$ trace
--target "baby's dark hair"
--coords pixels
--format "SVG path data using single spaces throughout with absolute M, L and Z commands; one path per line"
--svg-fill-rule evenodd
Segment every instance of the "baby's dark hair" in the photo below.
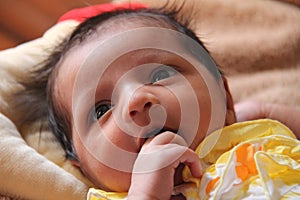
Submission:
M 29 81 L 24 81 L 23 84 L 25 88 L 20 99 L 23 107 L 28 108 L 27 111 L 26 123 L 47 118 L 50 128 L 55 136 L 59 141 L 66 153 L 66 157 L 69 159 L 77 159 L 76 153 L 73 147 L 72 141 L 71 118 L 67 115 L 63 106 L 57 103 L 53 91 L 53 87 L 57 70 L 55 70 L 63 56 L 73 47 L 84 42 L 86 38 L 94 33 L 102 25 L 109 20 L 119 19 L 124 21 L 125 24 L 127 19 L 131 19 L 141 22 L 145 21 L 145 25 L 152 25 L 170 28 L 182 33 L 188 36 L 203 46 L 203 44 L 190 28 L 190 19 L 179 14 L 180 9 L 162 9 L 150 9 L 143 8 L 139 9 L 127 9 L 117 10 L 100 14 L 90 18 L 81 23 L 73 32 L 70 37 L 64 40 L 49 57 L 44 64 L 32 73 L 32 76 Z

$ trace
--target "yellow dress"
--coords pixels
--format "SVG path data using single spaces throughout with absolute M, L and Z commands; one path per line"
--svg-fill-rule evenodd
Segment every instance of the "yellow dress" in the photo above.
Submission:
M 185 168 L 183 172 L 183 178 L 186 183 L 174 188 L 174 194 L 182 193 L 188 200 L 209 199 L 294 199 L 300 199 L 300 143 L 286 126 L 276 121 L 267 119 L 237 123 L 214 132 L 208 136 L 199 146 L 196 151 L 200 159 L 203 171 L 203 175 L 201 179 L 197 179 L 192 177 L 188 168 Z M 127 193 L 109 193 L 104 191 L 91 188 L 88 194 L 87 200 L 113 200 L 126 199 Z

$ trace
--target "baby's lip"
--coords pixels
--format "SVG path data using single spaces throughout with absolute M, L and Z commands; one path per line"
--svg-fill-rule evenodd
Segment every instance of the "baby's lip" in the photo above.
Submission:
M 143 146 L 147 139 L 152 138 L 150 137 L 154 137 L 158 135 L 167 131 L 169 131 L 175 134 L 177 134 L 178 131 L 171 129 L 167 127 L 162 127 L 164 128 L 160 128 L 154 129 L 151 131 L 143 135 L 146 135 L 142 138 L 139 138 L 139 144 L 140 148 Z
M 176 132 L 170 129 L 166 128 L 157 128 L 159 129 L 154 129 L 154 130 L 146 134 L 145 139 L 149 139 L 148 138 L 156 136 L 164 132 L 169 131 L 175 133 L 173 134 L 177 134 Z

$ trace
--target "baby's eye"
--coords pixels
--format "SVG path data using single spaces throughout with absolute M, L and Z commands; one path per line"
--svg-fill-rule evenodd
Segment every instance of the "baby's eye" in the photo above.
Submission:
M 172 76 L 176 73 L 176 70 L 168 66 L 164 65 L 161 66 L 157 68 L 151 73 L 151 78 L 150 76 L 151 83 L 154 83 L 164 79 L 168 78 Z
M 106 112 L 110 110 L 112 106 L 111 105 L 110 103 L 106 103 L 102 102 L 98 104 L 95 107 L 95 114 L 94 112 L 95 119 L 100 119 Z

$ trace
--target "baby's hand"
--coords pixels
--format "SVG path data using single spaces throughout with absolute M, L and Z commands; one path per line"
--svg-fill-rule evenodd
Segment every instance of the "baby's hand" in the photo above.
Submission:
M 128 195 L 128 199 L 161 199 L 159 200 L 170 199 L 174 185 L 174 177 L 175 171 L 179 164 L 183 163 L 189 167 L 193 176 L 199 178 L 201 177 L 201 168 L 199 158 L 195 152 L 187 147 L 186 143 L 183 138 L 171 132 L 168 131 L 149 139 L 146 142 L 143 146 L 135 162 L 132 176 L 132 180 Z

